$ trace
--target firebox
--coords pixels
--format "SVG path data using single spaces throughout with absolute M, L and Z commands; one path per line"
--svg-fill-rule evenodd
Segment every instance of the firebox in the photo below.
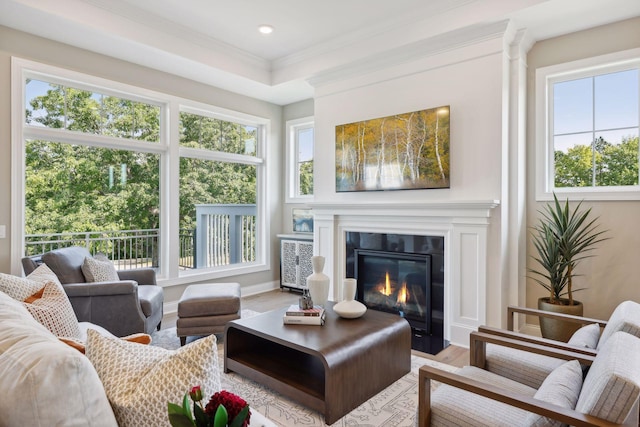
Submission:
M 412 329 L 412 348 L 424 352 L 435 354 L 443 349 L 446 343 L 443 337 L 444 327 L 443 323 L 444 295 L 442 275 L 442 252 L 431 250 L 424 250 L 420 253 L 399 251 L 397 245 L 389 245 L 395 250 L 385 250 L 384 244 L 375 249 L 353 248 L 353 275 L 357 280 L 357 290 L 356 299 L 363 303 L 369 309 L 383 311 L 400 315 L 408 321 Z
M 409 254 L 381 251 L 376 251 L 356 249 L 356 274 L 358 282 L 357 298 L 369 308 L 399 314 L 421 329 L 427 332 L 431 331 L 430 312 L 430 256 L 421 254 Z

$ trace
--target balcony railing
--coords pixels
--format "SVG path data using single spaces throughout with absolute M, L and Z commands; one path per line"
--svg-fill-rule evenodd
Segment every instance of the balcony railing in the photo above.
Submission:
M 196 209 L 197 215 L 197 229 L 181 229 L 179 233 L 179 266 L 183 269 L 191 269 L 221 266 L 234 263 L 255 261 L 256 235 L 256 205 L 198 205 Z M 145 267 L 159 268 L 159 229 L 145 229 L 141 230 L 102 231 L 64 233 L 34 234 L 25 236 L 25 255 L 34 255 L 69 246 L 85 246 L 91 254 L 102 253 L 115 263 L 117 269 L 124 270 Z

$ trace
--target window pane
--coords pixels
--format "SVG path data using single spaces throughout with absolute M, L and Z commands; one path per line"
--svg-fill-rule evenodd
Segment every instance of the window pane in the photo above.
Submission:
M 638 132 L 636 127 L 635 132 L 621 131 L 602 132 L 598 134 L 595 142 L 596 158 L 596 186 L 613 186 L 638 185 Z
M 305 128 L 303 129 L 298 129 L 296 133 L 297 137 L 298 157 L 298 167 L 299 195 L 313 195 L 313 162 L 314 140 L 314 128 Z
M 77 245 L 88 246 L 91 253 L 102 252 L 117 264 L 117 268 L 158 267 L 159 187 L 159 155 L 38 140 L 26 141 L 25 200 L 25 238 L 27 254 L 36 254 L 60 247 Z
M 592 137 L 592 133 L 585 133 L 576 135 L 556 137 L 554 139 L 555 187 L 579 187 L 592 186 L 593 176 L 593 160 Z
M 593 129 L 593 112 L 592 108 L 593 104 L 592 77 L 583 79 L 562 82 L 553 84 L 554 127 L 553 134 L 558 135 L 569 133 L 589 131 Z
M 184 157 L 180 159 L 180 192 L 181 268 L 205 268 L 239 263 L 256 261 L 256 227 L 257 167 L 252 165 L 204 160 Z
M 73 131 L 153 142 L 159 142 L 160 107 L 153 105 L 105 95 L 99 93 L 58 85 L 36 80 L 29 80 L 26 86 L 26 102 L 27 106 L 25 120 L 27 124 L 52 128 L 61 128 Z
M 180 128 L 181 132 L 180 143 L 182 146 L 236 154 L 256 155 L 257 149 L 257 128 L 240 124 L 189 113 L 180 112 Z
M 596 129 L 601 130 L 632 127 L 637 127 L 639 114 L 638 108 L 639 80 L 639 69 L 621 72 L 602 75 L 595 77 L 595 107 Z

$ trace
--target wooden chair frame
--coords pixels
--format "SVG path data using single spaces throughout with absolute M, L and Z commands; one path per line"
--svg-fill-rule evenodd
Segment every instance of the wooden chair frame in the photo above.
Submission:
M 425 365 L 419 369 L 419 391 L 418 414 L 420 427 L 426 427 L 430 425 L 431 411 L 431 380 L 438 381 L 494 400 L 557 420 L 569 425 L 581 427 L 594 426 L 639 426 L 639 404 L 637 400 L 624 424 L 615 424 L 602 419 L 564 408 L 523 395 L 504 390 L 495 386 Z M 589 355 L 522 341 L 481 332 L 471 332 L 470 337 L 470 356 L 473 366 L 484 368 L 484 356 L 487 343 L 495 344 L 568 360 L 576 359 L 582 364 L 591 365 L 596 355 Z

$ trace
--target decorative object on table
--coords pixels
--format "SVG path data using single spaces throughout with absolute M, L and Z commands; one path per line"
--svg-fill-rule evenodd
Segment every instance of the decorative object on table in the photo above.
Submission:
M 343 300 L 335 305 L 334 305 L 333 309 L 340 317 L 347 318 L 356 318 L 361 317 L 365 313 L 367 309 L 365 305 L 355 299 L 357 287 L 357 283 L 356 279 L 350 278 L 345 278 L 343 281 Z
M 323 306 L 325 305 L 328 299 L 330 278 L 325 274 L 323 272 L 325 262 L 325 258 L 322 256 L 313 256 L 312 259 L 313 274 L 307 277 L 306 282 L 313 304 Z
M 449 174 L 450 106 L 439 107 L 335 126 L 336 146 L 336 192 L 436 188 L 450 188 Z
M 288 315 L 283 316 L 283 323 L 287 325 L 313 325 L 320 326 L 324 325 L 326 318 L 324 313 L 320 316 L 286 316 Z
M 309 293 L 308 289 L 303 289 L 303 294 L 299 299 L 299 309 L 303 310 L 312 309 L 314 305 L 313 301 Z
M 168 402 L 168 415 L 171 426 L 176 427 L 227 427 L 247 427 L 250 423 L 251 412 L 246 401 L 234 394 L 224 390 L 215 393 L 204 407 L 202 405 L 203 394 L 200 386 L 194 386 L 190 392 L 185 394 L 183 398 L 182 406 Z M 193 406 L 190 405 L 189 398 L 193 401 Z
M 314 229 L 314 218 L 311 209 L 292 208 L 293 230 L 294 232 L 307 233 L 313 233 Z
M 538 309 L 580 316 L 584 315 L 582 303 L 573 299 L 573 292 L 582 289 L 573 289 L 573 278 L 576 274 L 575 267 L 579 261 L 592 256 L 585 254 L 594 249 L 594 245 L 605 240 L 601 235 L 606 231 L 599 231 L 596 222 L 599 218 L 589 219 L 591 209 L 580 211 L 582 202 L 578 203 L 574 210 L 570 208 L 568 200 L 562 206 L 554 193 L 554 203 L 545 205 L 545 210 L 538 212 L 542 215 L 538 224 L 533 227 L 532 234 L 532 240 L 538 255 L 531 257 L 541 265 L 542 269 L 529 269 L 532 279 L 549 291 L 549 297 L 538 298 Z M 542 337 L 566 342 L 581 325 L 574 323 L 545 318 L 540 320 Z
M 299 306 L 294 305 L 290 305 L 290 306 L 285 313 L 285 315 L 290 316 L 312 316 L 316 317 L 318 316 L 322 316 L 324 312 L 324 308 L 318 305 L 312 306 L 308 308 L 302 308 Z

